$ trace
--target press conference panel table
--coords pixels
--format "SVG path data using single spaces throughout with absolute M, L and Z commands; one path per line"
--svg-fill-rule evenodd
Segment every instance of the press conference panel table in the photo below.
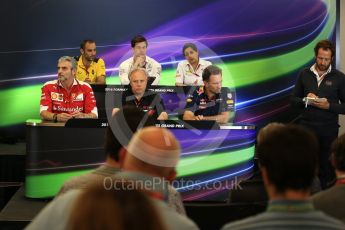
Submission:
M 254 146 L 256 134 L 255 127 L 250 125 L 234 125 L 230 124 L 220 126 L 216 123 L 202 122 L 164 121 L 155 125 L 170 129 L 181 143 L 181 159 L 177 167 L 178 178 L 173 184 L 182 194 L 184 200 L 196 200 L 211 199 L 232 188 L 240 180 L 250 177 L 253 171 Z M 84 174 L 104 163 L 105 157 L 104 147 L 105 132 L 108 122 L 104 119 L 73 119 L 65 123 L 55 123 L 38 120 L 30 120 L 26 121 L 27 131 L 27 155 L 25 196 L 31 198 L 47 198 L 55 196 L 63 182 L 74 176 Z

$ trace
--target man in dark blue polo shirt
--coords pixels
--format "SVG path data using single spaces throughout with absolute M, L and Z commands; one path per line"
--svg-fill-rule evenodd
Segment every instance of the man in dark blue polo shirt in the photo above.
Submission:
M 187 102 L 185 111 L 183 115 L 183 120 L 211 120 L 216 121 L 219 123 L 227 123 L 229 119 L 230 115 L 230 111 L 234 106 L 234 102 L 231 94 L 228 90 L 222 89 L 222 70 L 218 67 L 214 65 L 206 67 L 203 72 L 202 77 L 204 82 L 204 86 L 197 88 L 192 95 L 187 98 Z

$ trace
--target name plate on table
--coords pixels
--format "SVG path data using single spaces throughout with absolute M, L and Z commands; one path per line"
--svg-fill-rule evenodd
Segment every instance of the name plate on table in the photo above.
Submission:
M 167 120 L 163 121 L 157 121 L 156 123 L 156 127 L 168 128 L 179 129 L 202 129 L 215 130 L 219 130 L 220 128 L 219 124 L 214 121 L 192 121 L 172 120 Z M 68 128 L 103 128 L 109 126 L 107 119 L 71 119 L 66 122 L 65 127 Z
M 65 125 L 66 128 L 103 128 L 108 126 L 108 122 L 107 119 L 71 119 L 67 121 Z
M 167 128 L 172 129 L 200 129 L 215 130 L 219 130 L 220 128 L 219 124 L 214 121 L 191 121 L 173 120 L 167 120 L 163 121 L 157 121 L 156 126 L 157 127 Z

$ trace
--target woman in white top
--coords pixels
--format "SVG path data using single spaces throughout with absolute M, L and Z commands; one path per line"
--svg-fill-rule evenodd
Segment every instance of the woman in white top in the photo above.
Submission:
M 204 85 L 202 78 L 202 73 L 204 69 L 208 66 L 212 64 L 211 62 L 200 59 L 198 50 L 195 44 L 191 43 L 186 43 L 183 47 L 182 52 L 183 50 L 183 55 L 185 56 L 186 60 L 179 62 L 178 65 L 176 73 L 176 86 L 197 86 Z

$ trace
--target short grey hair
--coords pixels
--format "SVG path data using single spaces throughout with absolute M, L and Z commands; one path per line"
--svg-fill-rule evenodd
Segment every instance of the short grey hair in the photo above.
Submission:
M 135 72 L 140 71 L 144 72 L 145 75 L 148 79 L 149 75 L 145 68 L 138 67 L 140 68 L 135 68 L 131 69 L 128 75 L 128 79 L 130 80 L 131 75 Z
M 72 69 L 76 70 L 77 68 L 77 63 L 75 59 L 75 58 L 68 56 L 63 56 L 59 58 L 58 63 L 62 62 L 63 61 L 67 61 L 71 63 L 72 65 Z

